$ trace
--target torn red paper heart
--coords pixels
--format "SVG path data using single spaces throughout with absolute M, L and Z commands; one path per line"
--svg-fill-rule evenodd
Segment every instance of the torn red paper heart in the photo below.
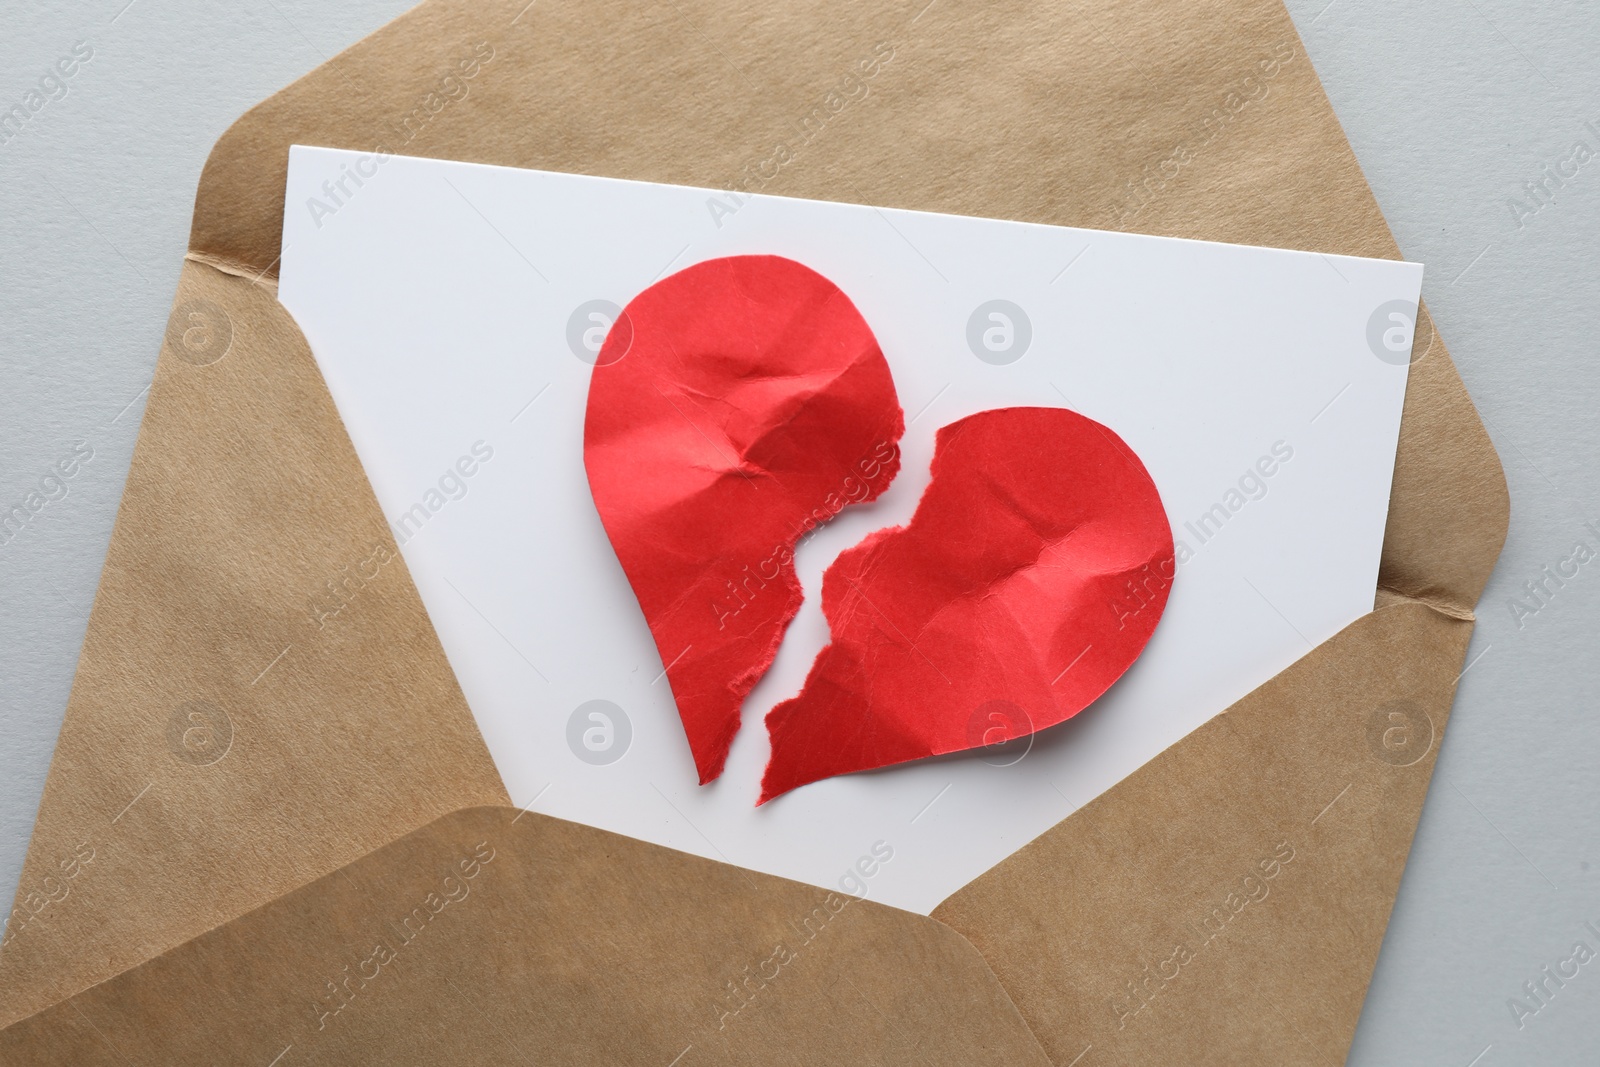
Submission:
M 740 256 L 701 262 L 652 285 L 630 301 L 599 352 L 591 380 L 585 424 L 585 464 L 596 508 L 653 633 L 703 785 L 720 775 L 739 722 L 741 703 L 769 666 L 803 596 L 792 564 L 796 541 L 849 505 L 875 499 L 898 472 L 903 417 L 889 368 L 869 327 L 850 300 L 829 280 L 796 262 L 775 256 Z
M 1075 413 L 1054 407 L 987 410 L 938 431 L 930 484 L 908 526 L 880 530 L 838 557 L 823 576 L 823 606 L 833 641 L 817 656 L 801 694 L 776 706 L 766 719 L 773 744 L 759 802 L 826 777 L 1009 740 L 1069 719 L 1098 697 L 1129 668 L 1149 640 L 1164 608 L 1176 566 L 1170 526 L 1153 480 L 1131 449 L 1107 427 Z

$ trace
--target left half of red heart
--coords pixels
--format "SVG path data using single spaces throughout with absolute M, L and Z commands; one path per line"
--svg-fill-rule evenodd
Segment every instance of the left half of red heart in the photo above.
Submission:
M 703 785 L 720 775 L 739 724 L 741 703 L 774 660 L 782 636 L 803 600 L 792 557 L 799 540 L 848 506 L 876 499 L 898 472 L 904 420 L 889 367 L 870 328 L 849 298 L 826 277 L 792 260 L 774 256 L 739 256 L 703 261 L 649 286 L 628 304 L 598 353 L 588 395 L 584 446 L 585 466 L 597 511 L 654 636 Z

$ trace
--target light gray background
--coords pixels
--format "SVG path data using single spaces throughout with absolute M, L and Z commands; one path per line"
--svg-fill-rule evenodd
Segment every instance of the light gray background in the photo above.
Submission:
M 1406 257 L 1428 265 L 1424 293 L 1504 461 L 1513 499 L 1510 539 L 1479 609 L 1478 633 L 1349 1063 L 1466 1066 L 1600 1063 L 1600 958 L 1586 967 L 1519 1029 L 1506 1002 L 1583 940 L 1600 949 L 1584 921 L 1600 926 L 1600 654 L 1600 561 L 1590 564 L 1520 626 L 1507 602 L 1582 539 L 1600 547 L 1600 482 L 1595 349 L 1600 342 L 1600 155 L 1520 223 L 1507 203 L 1582 139 L 1600 153 L 1600 4 L 1592 0 L 1288 0 L 1307 49 Z M 89 441 L 95 457 L 19 539 L 0 547 L 0 899 L 13 895 L 75 666 L 187 239 L 193 193 L 208 149 L 239 113 L 409 7 L 407 0 L 250 0 L 222 5 L 190 0 L 111 0 L 43 5 L 7 0 L 0 7 L 0 111 L 16 102 L 75 41 L 90 40 L 96 54 L 18 138 L 0 146 L 0 502 L 22 497 L 75 440 Z

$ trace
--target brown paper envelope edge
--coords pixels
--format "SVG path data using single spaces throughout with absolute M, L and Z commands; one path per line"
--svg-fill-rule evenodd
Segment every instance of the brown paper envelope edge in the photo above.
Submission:
M 924 917 L 533 813 L 500 807 L 464 810 L 441 818 L 328 875 L 0 1032 L 0 1062 L 39 1065 L 448 1063 L 455 1064 L 544 1063 L 694 1067 L 713 1063 L 1048 1065 L 1047 1058 L 977 950 L 955 932 Z
M 1472 625 L 1416 603 L 1395 603 L 1359 620 L 941 904 L 933 914 L 972 940 L 993 967 L 1056 1064 L 1064 1064 L 1092 1044 L 1095 1064 L 1339 1064 L 1344 1063 L 1426 792 Z
M 742 18 L 732 7 L 425 3 L 249 112 L 218 143 L 201 183 L 178 309 L 194 315 L 191 292 L 210 296 L 243 335 L 279 337 L 285 365 L 315 370 L 301 338 L 270 297 L 277 261 L 286 147 L 292 142 L 383 147 L 393 152 L 1393 258 L 1398 253 L 1278 0 L 1239 0 L 1204 12 L 1143 0 L 1098 23 L 1094 11 L 1013 3 L 902 14 L 818 2 Z M 1466 619 L 1503 541 L 1508 510 L 1498 460 L 1432 326 L 1418 327 L 1381 571 L 1379 600 L 1411 599 Z M 158 895 L 167 909 L 137 908 L 166 872 L 196 867 L 202 809 L 174 810 L 144 868 L 117 879 L 147 894 L 105 891 L 96 902 L 82 881 L 76 943 L 23 985 L 13 1019 L 177 943 L 319 871 L 309 862 L 257 870 L 261 890 L 220 907 L 211 894 L 169 878 Z M 101 644 L 110 643 L 109 603 L 161 602 L 158 588 L 121 587 L 123 556 L 168 537 L 121 516 L 30 851 L 19 900 L 71 853 L 103 808 L 143 787 L 138 772 L 105 785 L 110 743 L 141 728 L 150 733 L 166 708 L 136 723 L 82 695 L 87 676 L 114 675 L 127 704 L 130 669 L 106 672 Z M 334 532 L 363 552 L 368 531 L 387 545 L 387 534 L 321 383 L 292 420 L 312 438 L 336 436 L 350 476 L 360 485 L 341 532 L 239 515 L 242 529 L 319 541 Z M 392 591 L 405 621 L 385 619 L 386 627 L 421 636 L 420 673 L 448 692 L 474 765 L 467 788 L 499 790 L 410 583 Z M 180 332 L 163 352 L 145 423 L 169 418 L 216 432 L 207 408 L 164 384 L 190 372 L 188 337 Z M 475 73 L 468 96 L 431 98 L 418 85 L 460 69 L 462 59 L 493 38 L 494 58 Z M 863 98 L 834 115 L 827 87 L 888 46 Z M 128 485 L 190 460 L 159 448 L 147 424 Z M 247 473 L 263 488 L 282 495 L 299 480 L 292 463 L 255 464 Z M 312 833 L 327 821 L 314 803 L 284 814 L 288 835 Z M 365 684 L 418 664 L 417 656 L 345 671 Z M 804 149 L 767 181 L 774 145 L 789 140 Z M 252 856 L 247 835 L 217 843 L 217 856 Z M 17 988 L 14 952 L 0 952 L 0 981 Z M 229 573 L 205 572 L 218 600 L 234 591 Z M 371 814 L 372 847 L 387 837 L 376 828 L 392 810 Z M 350 562 L 330 551 L 320 562 L 336 572 Z M 167 662 L 156 642 L 143 647 L 144 660 Z M 339 759 L 363 763 L 353 738 Z M 751 93 L 751 72 L 759 69 L 766 92 Z M 318 797 L 324 787 L 306 784 L 301 797 Z

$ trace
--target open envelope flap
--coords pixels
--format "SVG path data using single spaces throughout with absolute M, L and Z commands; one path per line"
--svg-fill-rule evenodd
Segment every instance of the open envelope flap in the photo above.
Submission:
M 979 954 L 951 929 L 924 917 L 503 806 L 448 815 L 305 887 L 0 1033 L 0 1061 L 43 1065 L 237 1063 L 641 1064 L 943 1064 L 1048 1065 L 1048 1060 Z
M 269 288 L 188 262 L 151 393 L 12 917 L 0 955 L 0 1026 L 57 1001 L 374 849 L 402 832 L 466 805 L 505 802 L 506 796 L 307 347 Z
M 679 0 L 671 4 L 430 0 L 251 111 L 220 140 L 204 172 L 173 328 L 157 376 L 18 898 L 36 900 L 97 822 L 117 826 L 119 866 L 91 866 L 71 884 L 72 900 L 47 904 L 49 965 L 16 963 L 20 938 L 0 952 L 0 1019 L 18 1017 L 165 949 L 340 863 L 440 811 L 500 789 L 409 580 L 385 588 L 382 612 L 355 596 L 334 622 L 358 631 L 351 654 L 281 660 L 260 682 L 243 609 L 277 572 L 286 590 L 313 589 L 394 547 L 303 344 L 273 299 L 288 146 L 295 142 L 1351 254 L 1395 257 L 1398 253 L 1279 0 L 1136 0 L 1115 6 L 1029 3 L 865 5 L 809 0 L 780 6 L 730 0 Z M 1381 579 L 1387 594 L 1467 618 L 1503 541 L 1508 506 L 1498 461 L 1443 347 L 1431 340 L 1410 374 Z M 244 803 L 185 791 L 110 823 L 127 799 L 177 766 L 165 739 L 175 707 L 194 698 L 222 708 L 269 706 L 308 763 L 289 774 L 280 755 L 227 766 L 264 814 L 236 824 Z M 387 706 L 382 730 L 326 728 L 364 687 L 417 697 Z M 205 315 L 219 310 L 234 336 L 202 393 L 181 377 L 216 353 Z M 248 618 L 303 626 L 307 593 L 296 591 Z M 198 483 L 234 491 L 173 492 L 172 476 L 205 461 Z M 181 555 L 204 523 L 225 531 L 202 555 Z M 203 698 L 160 686 L 209 671 Z M 1435 624 L 1410 612 L 1413 648 Z M 221 895 L 196 871 L 228 870 Z M 189 561 L 180 573 L 151 569 L 153 558 Z M 209 711 L 199 709 L 197 746 L 205 751 Z M 1393 817 L 1414 823 L 1421 792 Z M 1084 917 L 1116 930 L 1118 911 Z M 1359 999 L 1366 977 L 1338 994 Z
M 1056 1064 L 1066 1064 L 1092 1043 L 1097 1064 L 1343 1064 L 1356 1024 L 1427 787 L 1472 625 L 1414 603 L 1387 606 L 1359 620 L 943 903 L 933 914 L 978 944 Z

